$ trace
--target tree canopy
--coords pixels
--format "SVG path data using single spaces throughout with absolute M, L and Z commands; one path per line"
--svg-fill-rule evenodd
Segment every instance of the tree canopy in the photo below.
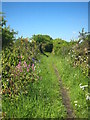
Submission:
M 44 43 L 49 42 L 53 39 L 48 35 L 43 35 L 39 34 L 37 35 L 33 35 L 31 39 L 32 40 L 36 41 L 38 43 L 42 43 L 40 42 Z
M 10 45 L 11 44 L 12 44 L 15 39 L 15 36 L 14 35 L 18 33 L 13 30 L 15 29 L 10 29 L 10 26 L 6 26 L 6 22 L 8 21 L 6 21 L 4 16 L 0 16 L 2 19 L 2 21 L 0 21 L 0 29 L 2 33 L 2 48 L 6 48 L 5 47 Z M 1 14 L 1 13 L 0 12 L 0 14 Z

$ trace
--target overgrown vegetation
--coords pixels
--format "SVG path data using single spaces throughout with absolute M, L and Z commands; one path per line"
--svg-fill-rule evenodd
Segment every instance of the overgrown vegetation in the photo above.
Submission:
M 14 35 L 17 33 L 13 31 L 15 30 L 10 30 L 10 27 L 6 27 L 6 21 L 3 16 L 2 22 L 0 23 L 2 26 L 2 59 L 1 57 L 2 63 L 2 70 L 0 68 L 0 75 L 2 71 L 2 92 L 1 90 L 2 96 L 2 116 L 6 118 L 61 118 L 67 118 L 66 108 L 63 104 L 63 103 L 60 91 L 59 82 L 54 70 L 53 65 L 56 65 L 63 83 L 64 87 L 66 87 L 71 101 L 71 104 L 74 110 L 76 119 L 77 118 L 87 118 L 88 116 L 88 104 L 90 100 L 90 94 L 88 91 L 88 81 L 90 77 L 89 74 L 89 68 L 90 70 L 89 63 L 89 49 L 90 35 L 86 34 L 86 32 L 84 36 L 84 31 L 82 30 L 83 35 L 80 33 L 81 38 L 77 41 L 66 42 L 66 41 L 58 38 L 53 40 L 50 36 L 46 35 L 33 35 L 31 39 L 30 37 L 30 41 L 26 38 L 20 38 L 16 39 Z M 48 59 L 45 55 L 49 56 Z M 81 41 L 80 43 L 81 39 L 82 37 L 82 43 Z M 43 53 L 42 55 L 40 54 Z M 1 65 L 1 60 L 0 63 Z

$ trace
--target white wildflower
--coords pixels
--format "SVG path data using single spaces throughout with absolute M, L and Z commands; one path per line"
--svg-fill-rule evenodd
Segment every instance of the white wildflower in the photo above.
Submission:
M 74 56 L 73 54 L 72 57 Z
M 89 66 L 88 63 L 87 66 Z
M 74 105 L 77 106 L 77 104 Z
M 86 100 L 90 100 L 90 93 L 87 93 L 86 96 Z
M 90 96 L 88 94 L 86 97 L 86 100 L 90 100 Z
M 79 85 L 82 90 L 83 90 L 87 87 L 89 86 L 87 85 L 80 86 L 82 85 L 82 83 Z

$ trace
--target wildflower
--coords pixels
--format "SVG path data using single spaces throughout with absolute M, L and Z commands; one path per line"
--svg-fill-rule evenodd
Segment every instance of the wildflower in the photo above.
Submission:
M 72 57 L 74 56 L 73 54 Z
M 86 100 L 90 100 L 90 96 L 88 94 L 86 97 Z
M 15 67 L 19 69 L 21 68 L 21 62 L 19 62 L 19 64 Z
M 19 62 L 19 65 L 21 65 L 21 62 Z
M 27 72 L 29 72 L 29 68 L 27 68 Z
M 33 63 L 35 60 L 33 57 L 32 59 Z
M 82 61 L 83 61 L 82 57 L 81 60 Z
M 83 90 L 87 87 L 89 86 L 87 85 L 81 86 L 82 83 L 79 85 L 82 90 Z
M 21 57 L 22 59 L 22 54 Z
M 20 68 L 20 72 L 23 72 L 22 68 L 21 70 Z
M 77 104 L 74 105 L 77 106 Z
M 29 63 L 28 68 L 30 68 L 30 64 Z
M 25 61 L 24 62 L 24 67 L 27 67 L 27 65 Z
M 0 80 L 2 76 L 0 74 Z
M 34 70 L 34 64 L 32 64 L 32 70 Z

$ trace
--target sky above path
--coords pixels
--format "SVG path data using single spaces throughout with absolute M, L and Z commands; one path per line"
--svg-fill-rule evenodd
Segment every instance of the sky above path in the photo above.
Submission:
M 12 28 L 16 31 L 18 31 L 18 33 L 17 37 L 22 37 L 20 36 L 27 37 L 32 37 L 32 35 L 37 34 L 45 34 L 50 35 L 53 39 L 57 38 L 61 38 L 65 40 L 69 41 L 72 39 L 76 39 L 78 36 L 79 34 L 77 33 L 83 29 L 81 28 L 85 28 L 85 31 L 88 31 L 88 2 L 3 2 L 2 5 L 2 10 L 5 14 L 7 22 L 7 27 L 9 24 L 11 29 Z

